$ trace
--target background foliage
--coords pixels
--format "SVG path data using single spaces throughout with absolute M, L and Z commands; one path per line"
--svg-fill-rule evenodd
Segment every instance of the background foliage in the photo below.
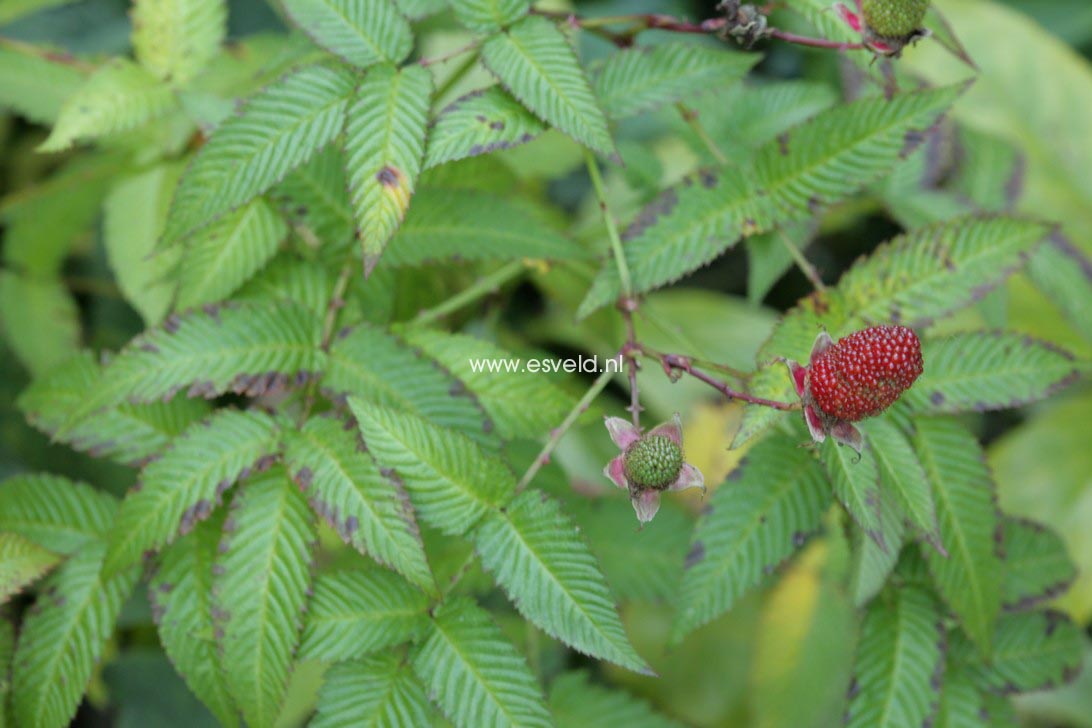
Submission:
M 978 69 L 927 40 L 893 64 L 769 40 L 749 52 L 708 35 L 645 31 L 627 48 L 599 18 L 648 11 L 711 18 L 714 8 L 680 2 L 535 3 L 524 0 L 83 0 L 9 0 L 0 7 L 0 226 L 0 368 L 0 725 L 538 725 L 863 726 L 1092 725 L 1092 567 L 1092 454 L 1087 429 L 1092 332 L 1092 141 L 1092 12 L 1083 0 L 942 0 L 938 6 Z M 876 323 L 903 322 L 923 335 L 926 374 L 894 409 L 866 423 L 862 458 L 831 443 L 809 450 L 799 414 L 725 401 L 693 378 L 671 381 L 652 360 L 636 375 L 647 426 L 682 412 L 688 461 L 701 467 L 710 493 L 667 495 L 654 522 L 638 531 L 630 504 L 600 473 L 613 451 L 600 420 L 628 404 L 626 375 L 488 373 L 472 369 L 472 358 L 615 356 L 628 335 L 614 301 L 640 293 L 635 333 L 644 346 L 726 366 L 731 385 L 777 401 L 794 398 L 781 356 L 804 360 L 820 327 L 837 336 Z M 770 18 L 778 28 L 852 43 L 825 0 L 785 0 Z M 572 426 L 540 470 L 537 452 L 563 420 Z M 618 235 L 627 274 L 611 255 Z

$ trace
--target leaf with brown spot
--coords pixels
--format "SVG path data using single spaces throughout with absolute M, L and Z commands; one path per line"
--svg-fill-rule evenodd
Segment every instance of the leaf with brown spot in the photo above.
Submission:
M 345 148 L 351 200 L 358 238 L 362 245 L 365 274 L 370 274 L 391 237 L 401 223 L 409 206 L 421 168 L 427 133 L 427 117 L 432 89 L 431 74 L 424 68 L 416 65 L 398 69 L 387 64 L 371 68 L 357 88 L 354 100 L 348 109 L 345 131 Z

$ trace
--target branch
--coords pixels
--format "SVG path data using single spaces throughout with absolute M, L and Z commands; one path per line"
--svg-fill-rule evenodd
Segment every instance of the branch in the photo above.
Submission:
M 668 377 L 674 379 L 676 372 L 681 372 L 689 375 L 715 389 L 729 399 L 740 400 L 754 405 L 763 406 L 782 411 L 795 411 L 801 409 L 801 405 L 797 403 L 786 403 L 757 397 L 735 389 L 725 382 L 714 378 L 707 374 L 695 368 L 691 359 L 685 356 L 674 354 L 663 354 L 643 348 L 639 349 L 643 354 L 659 361 Z
M 512 261 L 493 272 L 479 279 L 468 287 L 434 307 L 420 312 L 410 323 L 420 325 L 431 323 L 486 295 L 495 292 L 498 288 L 523 272 L 524 266 L 521 261 Z
M 608 384 L 614 371 L 606 367 L 569 413 L 560 425 L 552 431 L 550 438 L 531 464 L 518 483 L 515 490 L 515 495 L 521 493 L 530 483 L 542 467 L 548 463 L 552 454 L 564 436 L 582 414 L 587 411 L 591 403 Z

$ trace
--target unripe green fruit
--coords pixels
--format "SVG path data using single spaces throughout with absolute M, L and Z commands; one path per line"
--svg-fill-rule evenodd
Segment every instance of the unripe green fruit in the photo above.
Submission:
M 680 446 L 669 437 L 658 435 L 642 437 L 632 444 L 626 451 L 624 457 L 624 469 L 626 477 L 632 483 L 645 488 L 663 489 L 675 482 L 680 474 L 683 463 L 683 455 Z
M 863 0 L 862 9 L 865 23 L 870 30 L 877 35 L 886 38 L 905 38 L 912 35 L 921 28 L 929 4 L 929 0 Z

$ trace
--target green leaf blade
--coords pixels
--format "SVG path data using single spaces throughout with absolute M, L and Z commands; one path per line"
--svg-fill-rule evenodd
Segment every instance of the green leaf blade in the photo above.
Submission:
M 1002 566 L 997 550 L 1001 524 L 995 501 L 994 487 L 979 444 L 964 427 L 953 421 L 939 418 L 917 418 L 915 447 L 934 490 L 941 537 L 949 555 L 945 557 L 928 548 L 924 554 L 938 591 L 954 612 L 979 649 L 988 655 L 995 622 L 1000 611 Z
M 249 725 L 269 725 L 275 722 L 283 702 L 294 655 L 299 640 L 306 597 L 311 578 L 311 550 L 315 537 L 312 517 L 302 495 L 279 466 L 247 482 L 234 499 L 216 565 L 214 588 L 217 622 L 226 686 Z
M 183 389 L 188 396 L 214 397 L 229 391 L 254 396 L 283 389 L 293 383 L 300 383 L 323 369 L 326 357 L 320 348 L 321 322 L 317 315 L 295 303 L 266 301 L 259 302 L 230 302 L 169 317 L 160 327 L 148 330 L 133 340 L 105 369 L 97 390 L 75 409 L 56 436 L 64 438 L 86 416 L 127 401 L 140 403 L 170 398 Z
M 809 534 L 818 530 L 822 513 L 831 499 L 822 467 L 810 454 L 799 449 L 793 437 L 778 435 L 762 441 L 749 453 L 738 481 L 728 481 L 717 490 L 696 528 L 678 596 L 680 608 L 673 630 L 677 639 L 728 610 L 736 600 L 801 547 Z
M 933 413 L 952 413 L 970 411 L 985 411 L 1023 406 L 1045 398 L 1077 379 L 1081 370 L 1071 354 L 1045 342 L 1014 333 L 974 332 L 924 342 L 922 355 L 927 364 L 925 371 L 907 395 L 907 401 L 922 411 Z
M 222 0 L 138 0 L 133 4 L 132 17 L 133 25 L 132 42 L 135 54 L 141 64 L 159 78 L 174 84 L 185 84 L 203 71 L 219 52 L 227 32 L 227 3 Z
M 670 42 L 654 46 L 628 48 L 611 55 L 595 77 L 595 91 L 604 110 L 612 118 L 622 118 L 649 111 L 661 106 L 687 101 L 703 93 L 726 87 L 742 79 L 761 58 L 758 54 L 744 54 L 679 42 Z
M 362 244 L 365 272 L 371 273 L 391 237 L 404 219 L 420 173 L 427 135 L 427 118 L 432 88 L 431 76 L 424 67 L 414 66 L 399 69 L 386 65 L 372 68 L 358 87 L 354 101 L 348 110 L 345 132 L 346 164 L 357 235 Z
M 78 553 L 91 542 L 101 539 L 111 527 L 118 503 L 113 497 L 86 484 L 72 481 L 64 477 L 46 474 L 26 474 L 14 476 L 0 482 L 0 531 L 17 534 L 40 546 L 56 553 L 67 554 Z
M 113 628 L 124 601 L 136 582 L 139 570 L 133 569 L 108 579 L 101 578 L 100 571 L 105 548 L 102 543 L 92 543 L 70 558 L 49 580 L 54 592 L 43 591 L 39 596 L 38 609 L 24 623 L 16 649 L 13 666 L 13 707 L 17 724 L 28 726 L 64 726 L 72 719 Z
M 463 534 L 488 511 L 501 505 L 515 487 L 515 478 L 503 461 L 482 451 L 474 442 L 458 433 L 439 427 L 413 415 L 396 412 L 385 407 L 350 396 L 348 402 L 364 437 L 366 445 L 381 467 L 390 469 L 403 481 L 422 520 L 449 535 Z
M 191 531 L 196 524 L 209 516 L 227 488 L 269 460 L 278 450 L 278 433 L 273 418 L 259 411 L 219 410 L 209 418 L 192 426 L 178 437 L 164 456 L 152 462 L 142 471 L 139 485 L 129 492 L 122 502 L 110 535 L 104 570 L 109 574 L 136 564 L 146 551 L 159 549 Z
M 503 512 L 489 516 L 473 533 L 475 547 L 484 566 L 505 590 L 521 614 L 548 633 L 583 653 L 618 664 L 641 673 L 650 674 L 651 670 L 629 643 L 605 580 L 594 558 L 556 502 L 539 492 L 529 491 L 518 496 Z
M 157 571 L 148 586 L 148 594 L 160 641 L 170 661 L 192 691 L 209 709 L 221 724 L 232 727 L 240 725 L 239 712 L 225 684 L 221 657 L 215 638 L 213 587 L 213 566 L 216 559 L 224 518 L 218 515 L 198 523 L 192 532 L 163 550 Z
M 183 175 L 168 216 L 164 234 L 164 244 L 176 242 L 223 215 L 236 209 L 281 181 L 290 171 L 304 163 L 336 137 L 342 130 L 345 107 L 352 90 L 352 78 L 347 73 L 322 66 L 310 66 L 290 73 L 250 98 L 241 112 L 225 121 L 196 155 Z
M 366 68 L 380 62 L 399 63 L 407 57 L 412 47 L 413 37 L 409 24 L 391 0 L 284 0 L 285 8 L 291 20 L 319 45 L 359 68 Z
M 485 341 L 461 334 L 452 334 L 424 328 L 411 328 L 402 333 L 408 343 L 439 363 L 459 379 L 477 399 L 490 417 L 502 438 L 508 439 L 541 437 L 565 417 L 576 402 L 566 392 L 543 377 L 518 374 L 500 377 L 486 371 L 474 371 L 471 360 L 512 358 L 510 353 Z M 534 402 L 533 409 L 526 406 L 528 402 Z
M 427 624 L 428 597 L 390 572 L 374 569 L 369 571 L 343 571 L 320 576 L 315 580 L 314 592 L 305 622 L 300 647 L 301 658 L 335 662 L 355 659 L 414 639 L 422 633 Z
M 499 87 L 494 86 L 462 96 L 441 111 L 430 132 L 424 168 L 428 169 L 445 163 L 514 147 L 531 141 L 546 129 L 535 116 Z
M 915 586 L 904 586 L 876 599 L 866 612 L 856 661 L 846 724 L 852 728 L 890 728 L 925 725 L 937 714 L 939 701 L 937 691 L 944 666 L 945 632 L 941 613 L 931 594 Z
M 204 304 L 217 302 L 232 294 L 266 264 L 276 253 L 281 243 L 288 234 L 288 228 L 283 219 L 259 198 L 199 233 L 189 240 L 185 253 L 181 258 L 178 274 L 179 278 L 176 307 L 182 310 Z
M 531 0 L 452 0 L 451 5 L 457 19 L 462 25 L 471 30 L 489 33 L 494 32 L 511 24 L 526 15 L 531 5 Z
M 397 482 L 383 475 L 368 454 L 360 451 L 357 438 L 338 421 L 328 418 L 313 418 L 298 432 L 286 434 L 285 462 L 294 480 L 305 493 L 312 506 L 338 533 L 347 544 L 404 575 L 409 581 L 426 590 L 435 590 L 435 583 L 427 562 L 414 514 L 404 490 Z
M 542 17 L 532 16 L 519 21 L 505 33 L 492 36 L 482 48 L 482 60 L 513 96 L 519 100 L 540 118 L 601 155 L 609 157 L 615 154 L 614 144 L 604 116 L 572 49 L 564 36 L 550 21 Z
M 316 716 L 309 725 L 313 728 L 396 728 L 427 725 L 432 716 L 425 689 L 397 653 L 387 652 L 361 660 L 344 662 L 336 665 L 327 673 L 319 697 Z
M 13 533 L 0 533 L 0 604 L 4 604 L 13 596 L 19 593 L 27 586 L 35 582 L 60 562 L 60 557 L 23 537 Z
M 1003 608 L 1010 611 L 1023 611 L 1043 603 L 1065 592 L 1077 577 L 1077 570 L 1068 554 L 1065 543 L 1057 533 L 1033 521 L 1006 517 L 1003 524 L 1004 577 L 1002 585 Z
M 460 599 L 447 602 L 436 610 L 430 631 L 411 659 L 413 668 L 423 684 L 428 685 L 434 699 L 449 719 L 459 728 L 522 726 L 547 727 L 551 722 L 542 693 L 525 660 L 505 638 L 488 614 L 472 602 Z
M 177 102 L 170 88 L 163 84 L 146 70 L 128 60 L 118 58 L 98 69 L 63 106 L 51 134 L 38 149 L 44 152 L 58 152 L 67 149 L 76 142 L 132 130 L 163 115 L 173 108 Z

